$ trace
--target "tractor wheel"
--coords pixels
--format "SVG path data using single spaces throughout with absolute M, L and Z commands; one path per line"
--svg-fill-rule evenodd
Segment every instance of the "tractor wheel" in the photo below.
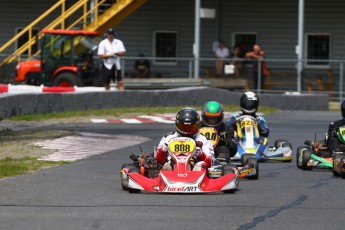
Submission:
M 310 170 L 313 168 L 309 166 L 308 167 L 308 163 L 311 158 L 312 151 L 309 149 L 305 150 L 302 153 L 302 164 L 301 166 L 303 170 Z
M 69 72 L 65 72 L 60 74 L 55 78 L 53 82 L 53 86 L 68 87 L 78 86 L 79 87 L 83 86 L 82 80 L 77 76 L 74 74 Z

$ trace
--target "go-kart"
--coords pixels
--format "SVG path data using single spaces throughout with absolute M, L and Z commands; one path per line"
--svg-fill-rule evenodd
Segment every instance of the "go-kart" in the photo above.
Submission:
M 230 160 L 241 160 L 244 154 L 252 154 L 260 161 L 272 160 L 276 161 L 291 162 L 292 158 L 292 146 L 287 140 L 283 140 L 279 139 L 275 141 L 274 146 L 268 146 L 268 138 L 259 135 L 258 123 L 257 119 L 251 116 L 247 115 L 243 115 L 239 117 L 236 123 L 235 137 L 237 144 L 237 152 L 235 156 Z
M 305 140 L 305 146 L 301 146 L 297 148 L 296 157 L 296 161 L 297 167 L 306 170 L 311 170 L 313 167 L 318 168 L 323 168 L 332 169 L 333 175 L 336 176 L 340 176 L 345 180 L 345 126 L 341 126 L 336 131 L 336 136 L 340 142 L 338 150 L 331 153 L 328 149 L 326 143 L 327 135 L 324 140 L 317 140 L 315 135 L 314 141 Z
M 214 149 L 219 148 L 219 153 L 217 157 L 217 161 L 213 165 L 213 166 L 209 168 L 209 176 L 216 177 L 221 174 L 221 169 L 222 165 L 226 165 L 225 159 L 221 157 L 227 154 L 225 152 L 229 151 L 228 146 L 218 146 L 220 139 L 219 135 L 216 129 L 212 127 L 203 127 L 199 129 L 199 133 L 203 134 L 205 136 L 210 139 L 213 145 Z M 238 170 L 239 178 L 257 179 L 259 175 L 259 169 L 258 162 L 257 158 L 250 154 L 243 154 L 241 157 L 241 161 L 240 165 L 236 164 L 230 163 L 229 164 L 234 166 Z
M 296 155 L 296 163 L 297 167 L 303 170 L 311 170 L 313 167 L 318 168 L 325 168 L 332 169 L 333 167 L 333 162 L 331 153 L 329 152 L 324 140 L 317 140 L 315 134 L 315 138 L 314 141 L 307 139 L 304 141 L 305 146 L 300 146 L 297 148 Z
M 171 139 L 168 143 L 168 156 L 170 156 L 170 160 L 161 167 L 151 156 L 145 157 L 142 155 L 138 157 L 131 155 L 131 159 L 135 161 L 131 164 L 124 164 L 120 172 L 122 189 L 132 192 L 138 192 L 142 191 L 168 193 L 197 193 L 220 192 L 230 193 L 235 191 L 238 186 L 238 171 L 231 165 L 222 165 L 221 170 L 221 174 L 217 178 L 209 177 L 207 168 L 204 168 L 201 162 L 194 163 L 194 158 L 196 154 L 196 144 L 193 139 L 186 137 L 177 137 Z

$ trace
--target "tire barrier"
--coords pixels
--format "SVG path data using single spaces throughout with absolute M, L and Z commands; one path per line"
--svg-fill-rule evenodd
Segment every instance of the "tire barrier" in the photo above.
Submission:
M 0 120 L 12 116 L 24 114 L 46 113 L 67 111 L 88 110 L 128 107 L 150 107 L 179 106 L 183 107 L 188 106 L 192 106 L 198 109 L 207 101 L 214 100 L 218 101 L 223 104 L 229 104 L 238 105 L 242 92 L 238 91 L 230 91 L 225 89 L 213 88 L 203 86 L 201 87 L 190 87 L 162 90 L 134 90 L 114 91 L 92 92 L 78 92 L 54 93 L 50 92 L 42 93 L 33 92 L 21 93 L 22 94 L 6 93 L 0 94 Z M 260 105 L 274 107 L 283 110 L 328 110 L 329 99 L 327 94 L 270 94 L 260 94 Z

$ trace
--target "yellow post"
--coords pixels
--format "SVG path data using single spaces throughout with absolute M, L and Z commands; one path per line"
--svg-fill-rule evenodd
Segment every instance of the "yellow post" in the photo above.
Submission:
M 61 15 L 65 15 L 64 14 L 66 10 L 65 0 L 61 0 L 62 4 L 61 8 L 62 6 Z M 63 18 L 63 20 L 61 22 L 61 29 L 65 29 L 65 18 Z

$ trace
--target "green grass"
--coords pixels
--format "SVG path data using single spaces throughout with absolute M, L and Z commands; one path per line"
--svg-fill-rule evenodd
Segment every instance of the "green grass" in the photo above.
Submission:
M 130 108 L 121 108 L 105 109 L 93 110 L 75 111 L 57 112 L 53 113 L 39 114 L 19 115 L 8 118 L 9 120 L 14 121 L 40 121 L 50 119 L 59 119 L 75 117 L 103 117 L 107 116 L 118 117 L 122 117 L 130 115 L 137 115 L 146 114 L 148 115 L 158 113 L 177 113 L 184 106 L 178 106 L 180 107 L 174 106 L 176 107 L 152 107 L 148 108 L 144 107 Z M 265 106 L 261 106 L 258 111 L 265 114 L 275 112 L 278 110 L 275 108 Z M 224 111 L 231 112 L 240 111 L 240 107 L 233 105 L 224 105 Z M 203 108 L 194 106 L 194 108 L 199 111 Z
M 27 157 L 19 159 L 14 159 L 9 157 L 4 159 L 0 160 L 0 178 L 15 176 L 25 174 L 47 168 L 60 165 L 67 164 L 67 162 L 63 161 L 54 162 L 52 161 L 41 161 L 34 158 Z

